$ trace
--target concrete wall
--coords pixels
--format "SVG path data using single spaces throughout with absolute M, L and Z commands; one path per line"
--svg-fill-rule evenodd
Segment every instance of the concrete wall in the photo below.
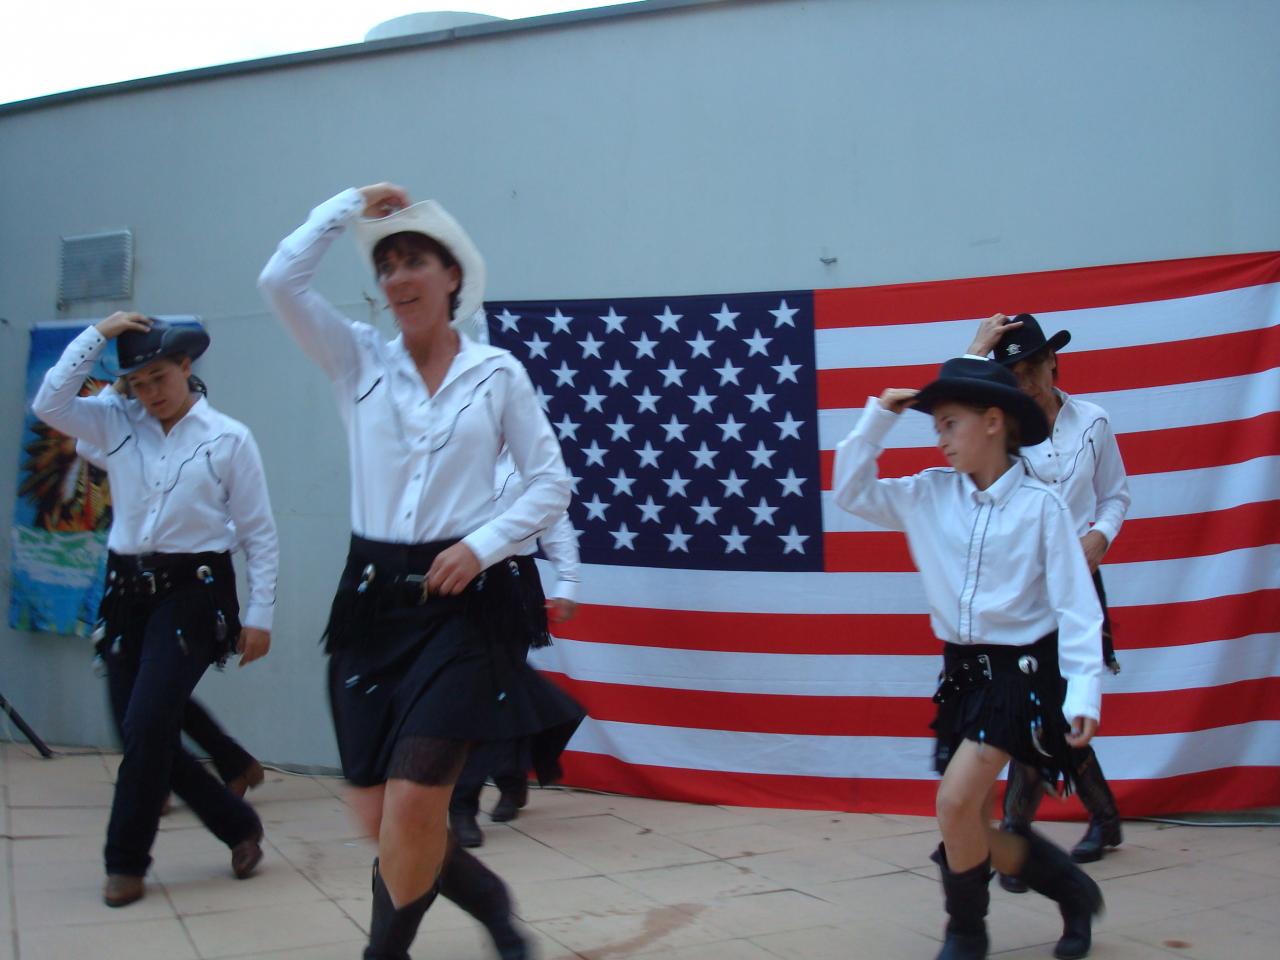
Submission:
M 6 584 L 28 326 L 43 319 L 100 316 L 118 307 L 204 316 L 215 342 L 202 367 L 216 405 L 250 424 L 262 445 L 282 537 L 283 564 L 274 651 L 263 664 L 208 677 L 199 691 L 265 759 L 309 767 L 335 764 L 317 643 L 348 530 L 345 448 L 327 385 L 262 308 L 253 280 L 276 242 L 316 203 L 343 187 L 389 178 L 441 199 L 469 228 L 489 260 L 492 298 L 588 297 L 848 286 L 1280 248 L 1280 56 L 1280 5 L 1271 0 L 1038 2 L 1007 0 L 763 0 L 655 7 L 460 40 L 69 100 L 0 113 L 0 571 Z M 85 641 L 0 630 L 0 688 L 47 738 L 72 744 L 109 742 L 102 684 L 90 674 Z M 58 236 L 124 226 L 136 231 L 136 298 L 130 303 L 55 308 Z M 375 285 L 344 239 L 325 263 L 319 287 L 356 317 L 368 318 Z

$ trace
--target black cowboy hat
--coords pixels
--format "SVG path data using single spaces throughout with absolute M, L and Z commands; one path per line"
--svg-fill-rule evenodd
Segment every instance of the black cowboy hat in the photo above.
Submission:
M 1047 340 L 1039 323 L 1033 315 L 1025 313 L 1016 315 L 1013 320 L 1022 322 L 1022 327 L 1005 332 L 996 346 L 994 353 L 996 361 L 1002 365 L 1009 366 L 1035 355 L 1048 348 L 1056 352 L 1070 342 L 1071 334 L 1067 331 L 1060 331 Z
M 1002 365 L 985 359 L 960 357 L 946 361 L 941 367 L 938 378 L 923 388 L 912 401 L 911 407 L 925 413 L 931 413 L 936 405 L 949 401 L 998 407 L 1014 418 L 1020 429 L 1021 446 L 1033 446 L 1044 441 L 1049 433 L 1047 419 L 1036 403 L 1020 390 L 1013 374 Z
M 184 355 L 195 361 L 210 345 L 210 337 L 203 327 L 198 324 L 185 323 L 178 325 L 150 317 L 151 328 L 144 332 L 128 330 L 120 334 L 117 339 L 117 354 L 120 376 L 127 375 L 160 358 Z

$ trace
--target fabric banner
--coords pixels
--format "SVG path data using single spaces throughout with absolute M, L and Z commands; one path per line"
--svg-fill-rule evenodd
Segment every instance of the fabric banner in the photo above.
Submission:
M 934 809 L 929 727 L 941 646 L 929 629 L 922 589 L 901 535 L 868 525 L 834 506 L 829 488 L 834 447 L 856 422 L 866 398 L 889 386 L 919 387 L 933 377 L 941 361 L 966 350 L 979 319 L 997 311 L 1036 313 L 1048 334 L 1067 328 L 1073 341 L 1060 356 L 1061 387 L 1108 410 L 1130 477 L 1133 507 L 1103 566 L 1123 673 L 1107 677 L 1097 750 L 1126 815 L 1280 804 L 1280 252 L 865 288 L 643 299 L 488 303 L 490 339 L 524 361 L 561 440 L 576 489 L 570 515 L 580 535 L 584 563 L 580 613 L 534 661 L 583 702 L 590 714 L 566 754 L 568 783 L 696 802 L 928 814 Z M 891 434 L 880 475 L 905 475 L 942 462 L 928 417 L 907 412 Z M 1080 817 L 1075 800 L 1042 808 L 1048 817 Z
M 58 360 L 66 346 L 88 326 L 88 322 L 37 324 L 32 330 L 24 398 L 24 417 L 17 497 L 12 534 L 12 575 L 9 624 L 23 630 L 87 636 L 93 629 L 104 583 L 107 536 L 111 521 L 111 503 L 106 473 L 75 455 L 75 440 L 42 423 L 31 412 L 31 404 L 47 370 Z M 114 381 L 101 359 L 82 388 L 82 395 L 94 394 Z

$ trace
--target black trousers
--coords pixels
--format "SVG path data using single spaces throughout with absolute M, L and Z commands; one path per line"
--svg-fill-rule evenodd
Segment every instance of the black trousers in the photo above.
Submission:
M 451 813 L 475 816 L 479 809 L 479 797 L 486 781 L 491 775 L 500 792 L 518 794 L 527 787 L 528 775 L 532 763 L 529 737 L 516 739 L 476 743 L 473 747 L 453 791 L 449 808 Z
M 188 700 L 181 729 L 192 741 L 208 754 L 223 782 L 227 783 L 244 773 L 254 761 L 254 757 L 224 730 L 202 704 L 193 698 Z
M 123 631 L 110 638 L 104 652 L 112 711 L 123 746 L 104 853 L 106 872 L 139 876 L 146 874 L 163 804 L 168 791 L 173 790 L 217 837 L 230 847 L 257 834 L 262 825 L 251 807 L 231 792 L 181 745 L 181 730 L 190 694 L 216 656 L 213 630 L 191 629 L 189 590 L 176 590 L 158 599 L 131 599 L 129 613 L 118 621 Z

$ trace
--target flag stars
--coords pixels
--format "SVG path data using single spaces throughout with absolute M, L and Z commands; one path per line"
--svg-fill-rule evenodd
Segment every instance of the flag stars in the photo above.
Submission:
M 535 332 L 530 340 L 524 341 L 525 346 L 528 348 L 530 359 L 537 357 L 547 360 L 546 351 L 549 345 L 549 341 L 543 341 L 539 334 Z
M 619 315 L 611 305 L 607 314 L 598 318 L 606 324 L 606 333 L 619 333 L 623 332 L 623 324 L 627 317 Z
M 717 396 L 708 394 L 704 386 L 700 386 L 697 393 L 690 396 L 693 406 L 693 413 L 704 412 L 710 413 L 712 404 L 717 398 Z
M 663 536 L 667 538 L 669 542 L 668 552 L 676 552 L 676 551 L 688 553 L 687 543 L 691 538 L 691 534 L 684 533 L 681 526 L 678 523 L 673 529 L 671 533 L 664 533 Z
M 736 474 L 736 470 L 730 470 L 727 476 L 719 481 L 724 486 L 726 498 L 737 496 L 738 497 L 743 497 L 742 489 L 746 482 L 746 478 L 741 478 Z
M 810 535 L 800 534 L 796 526 L 792 525 L 788 533 L 778 535 L 784 545 L 783 555 L 794 552 L 804 554 L 805 550 L 803 545 Z
M 659 341 L 649 339 L 647 333 L 642 332 L 640 339 L 631 341 L 632 344 L 636 351 L 636 358 L 639 359 L 646 356 L 650 358 L 656 359 L 654 351 Z
M 607 502 L 602 501 L 597 493 L 592 496 L 591 500 L 583 501 L 583 505 L 587 511 L 587 519 L 604 521 L 606 512 L 611 504 Z
M 582 452 L 586 458 L 586 466 L 604 466 L 604 457 L 608 450 L 599 446 L 598 442 L 593 439 L 591 446 L 582 448 Z
M 652 392 L 646 385 L 641 394 L 632 396 L 637 401 L 638 408 L 637 413 L 642 413 L 646 411 L 656 413 L 657 402 L 661 396 Z
M 772 458 L 777 451 L 769 449 L 764 446 L 763 440 L 759 440 L 755 448 L 747 451 L 752 460 L 752 465 L 753 469 L 764 468 L 772 468 Z
M 719 313 L 712 313 L 710 316 L 718 322 L 716 328 L 717 332 L 723 329 L 732 329 L 736 330 L 736 320 L 741 314 L 729 310 L 727 303 L 722 303 Z
M 603 345 L 604 341 L 596 339 L 592 333 L 588 332 L 586 339 L 577 341 L 582 351 L 582 358 L 585 359 L 590 357 L 601 358 L 600 349 Z
M 651 495 L 646 497 L 645 502 L 636 504 L 642 515 L 641 523 L 646 522 L 660 523 L 660 514 L 664 506 L 656 503 Z
M 787 476 L 783 478 L 776 478 L 778 482 L 782 485 L 782 497 L 793 495 L 803 497 L 803 487 L 804 479 L 797 476 L 793 468 L 789 468 L 787 472 Z
M 721 534 L 720 536 L 725 542 L 725 554 L 736 552 L 746 555 L 745 544 L 750 535 L 744 535 L 739 532 L 738 528 L 735 524 L 728 534 Z
M 769 401 L 776 395 L 764 392 L 762 386 L 758 385 L 754 393 L 745 394 L 745 397 L 751 401 L 750 413 L 759 410 L 770 411 Z
M 739 384 L 738 374 L 742 371 L 743 368 L 734 366 L 727 358 L 721 368 L 713 368 L 720 378 L 720 387 L 730 383 Z
M 664 310 L 662 314 L 654 316 L 660 322 L 660 332 L 675 331 L 678 329 L 678 321 L 681 320 L 683 315 L 673 313 L 669 306 L 664 306 Z
M 620 362 L 615 360 L 613 367 L 605 370 L 606 375 L 609 377 L 611 387 L 617 386 L 626 387 L 628 377 L 631 371 L 627 369 L 622 368 Z
M 667 487 L 668 497 L 672 497 L 676 496 L 687 497 L 686 488 L 691 481 L 681 476 L 678 470 L 675 470 L 671 476 L 663 481 Z
M 621 468 L 614 477 L 608 478 L 613 487 L 613 491 L 615 495 L 623 495 L 630 496 L 635 480 L 626 475 Z
M 634 542 L 639 532 L 631 532 L 624 521 L 620 526 L 618 530 L 610 531 L 611 536 L 615 539 L 614 549 L 625 549 L 635 551 Z
M 714 344 L 713 340 L 707 339 L 699 330 L 695 339 L 686 341 L 692 349 L 691 359 L 703 356 L 710 359 L 710 347 Z
M 718 455 L 718 451 L 709 449 L 705 441 L 703 441 L 698 449 L 687 451 L 696 459 L 695 468 L 703 468 L 714 469 L 714 458 Z
M 687 428 L 687 425 L 678 421 L 673 413 L 668 423 L 660 424 L 661 428 L 665 431 L 667 441 L 677 439 L 683 442 L 684 438 L 684 433 Z
M 611 433 L 611 440 L 615 441 L 620 439 L 626 441 L 630 441 L 630 433 L 633 427 L 632 424 L 624 422 L 620 413 L 612 424 L 606 424 Z
M 700 505 L 692 505 L 693 510 L 697 516 L 695 525 L 705 523 L 715 526 L 715 515 L 721 508 L 710 504 L 708 498 L 704 496 Z
M 501 325 L 503 332 L 517 332 L 520 315 L 512 314 L 509 309 L 504 308 L 502 312 L 494 317 Z
M 731 413 L 725 421 L 716 425 L 722 430 L 722 440 L 727 442 L 731 438 L 741 441 L 741 432 L 745 425 L 737 421 Z
M 639 468 L 652 467 L 656 468 L 662 451 L 655 448 L 648 439 L 642 448 L 635 451 L 640 461 Z
M 552 315 L 545 318 L 552 324 L 554 333 L 568 333 L 572 318 L 563 314 L 558 306 Z
M 784 416 L 784 421 L 775 422 L 775 426 L 779 429 L 779 440 L 790 438 L 800 439 L 799 429 L 805 422 L 793 419 L 791 412 L 787 411 Z
M 550 396 L 544 392 L 540 386 L 535 386 L 535 396 L 540 406 L 544 412 L 549 412 L 549 408 Z
M 770 506 L 762 496 L 759 502 L 756 506 L 749 506 L 748 508 L 755 517 L 754 524 L 759 525 L 764 524 L 773 525 L 773 514 L 777 512 L 779 508 Z
M 572 421 L 566 412 L 561 421 L 554 424 L 556 428 L 561 441 L 568 439 L 576 442 L 576 435 L 580 425 Z
M 593 384 L 589 389 L 588 393 L 579 395 L 584 404 L 584 412 L 603 412 L 603 402 L 605 395 L 598 392 Z
M 756 329 L 752 337 L 744 338 L 744 342 L 748 345 L 748 357 L 756 355 L 768 356 L 767 345 L 772 342 L 772 338 L 762 336 L 758 328 Z
M 801 365 L 792 363 L 789 358 L 789 355 L 784 355 L 783 362 L 779 365 L 772 365 L 772 369 L 777 373 L 779 384 L 786 382 L 798 383 L 796 372 L 801 369 Z
M 798 309 L 789 307 L 786 300 L 784 298 L 777 309 L 768 311 L 775 317 L 775 328 L 779 328 L 785 326 L 795 327 L 794 316 L 798 313 Z
M 561 364 L 558 368 L 551 370 L 556 378 L 556 386 L 573 386 L 574 379 L 578 371 L 568 367 L 567 362 L 562 360 Z
M 663 378 L 663 386 L 666 387 L 674 385 L 679 386 L 683 386 L 683 376 L 687 370 L 676 367 L 674 359 L 671 359 L 666 368 L 659 371 Z

